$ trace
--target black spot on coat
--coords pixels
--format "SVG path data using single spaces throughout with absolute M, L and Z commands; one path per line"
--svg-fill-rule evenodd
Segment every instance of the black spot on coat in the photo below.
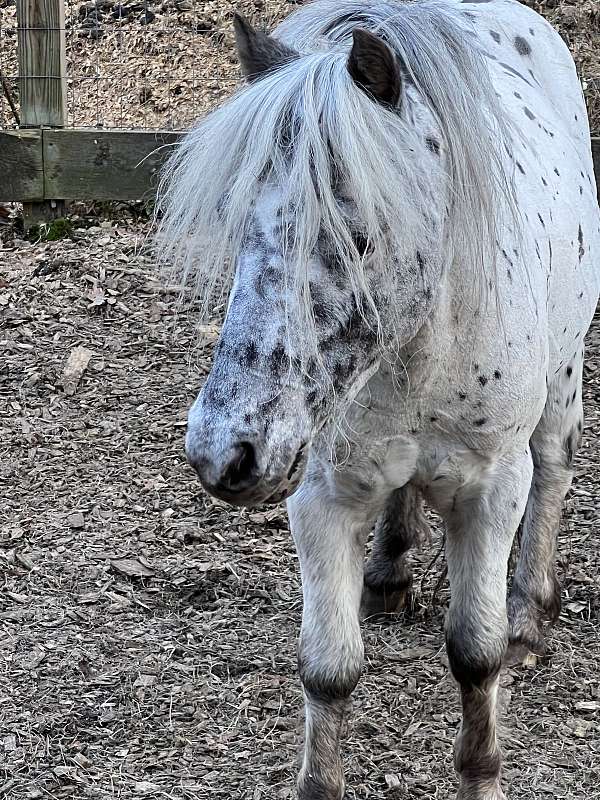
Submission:
M 514 40 L 514 46 L 518 53 L 523 56 L 529 56 L 531 53 L 531 47 L 527 40 L 520 36 L 516 36 Z

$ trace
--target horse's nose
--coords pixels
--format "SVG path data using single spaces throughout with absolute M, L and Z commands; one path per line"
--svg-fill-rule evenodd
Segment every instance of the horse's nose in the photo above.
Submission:
M 217 484 L 216 488 L 227 492 L 238 493 L 253 487 L 258 481 L 260 477 L 254 446 L 249 442 L 244 441 L 235 445 L 232 449 L 228 463 L 225 464 Z
M 193 448 L 188 450 L 188 460 L 198 474 L 202 483 L 208 491 L 218 496 L 223 495 L 231 496 L 241 494 L 255 487 L 261 478 L 255 447 L 249 441 L 241 441 L 231 446 L 226 453 L 216 461 L 212 459 L 205 453 L 198 452 Z

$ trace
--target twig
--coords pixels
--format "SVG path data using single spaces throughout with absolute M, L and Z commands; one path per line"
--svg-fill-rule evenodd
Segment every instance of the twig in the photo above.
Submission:
M 422 595 L 423 591 L 424 583 L 434 565 L 441 555 L 444 549 L 446 537 L 445 532 L 442 535 L 442 539 L 441 544 L 438 550 L 434 556 L 425 570 L 421 580 L 420 587 L 420 591 Z
M 447 565 L 444 565 L 442 572 L 435 586 L 432 594 L 430 600 L 430 604 L 432 608 L 434 606 L 437 599 L 437 594 L 445 580 L 447 576 L 448 572 Z
M 13 99 L 12 94 L 11 88 L 5 76 L 0 72 L 0 81 L 2 84 L 3 91 L 15 119 L 17 126 L 20 126 L 20 117 Z

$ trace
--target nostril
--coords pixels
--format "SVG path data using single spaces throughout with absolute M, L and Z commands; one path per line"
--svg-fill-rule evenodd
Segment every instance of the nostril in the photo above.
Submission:
M 256 473 L 256 457 L 253 445 L 248 442 L 241 442 L 234 447 L 234 454 L 229 464 L 223 474 L 220 481 L 220 485 L 230 490 L 246 488 L 251 483 L 251 479 Z

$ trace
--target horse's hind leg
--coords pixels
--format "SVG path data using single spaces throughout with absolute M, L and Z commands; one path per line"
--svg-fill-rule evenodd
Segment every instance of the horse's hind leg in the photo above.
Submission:
M 571 485 L 573 457 L 579 444 L 583 423 L 582 392 L 582 376 L 583 348 L 574 359 L 562 368 L 549 387 L 545 409 L 530 442 L 534 465 L 534 472 L 526 510 L 522 522 L 521 549 L 513 580 L 508 606 L 510 625 L 510 641 L 513 651 L 525 648 L 542 655 L 545 649 L 542 633 L 542 622 L 544 618 L 555 621 L 560 612 L 560 589 L 555 570 L 555 554 L 563 501 Z
M 419 538 L 427 535 L 428 526 L 422 511 L 422 498 L 417 488 L 408 484 L 391 494 L 384 510 L 376 523 L 372 553 L 365 567 L 364 584 L 361 606 L 361 614 L 365 617 L 380 613 L 392 613 L 401 607 L 412 584 L 412 571 L 406 560 L 406 554 Z

